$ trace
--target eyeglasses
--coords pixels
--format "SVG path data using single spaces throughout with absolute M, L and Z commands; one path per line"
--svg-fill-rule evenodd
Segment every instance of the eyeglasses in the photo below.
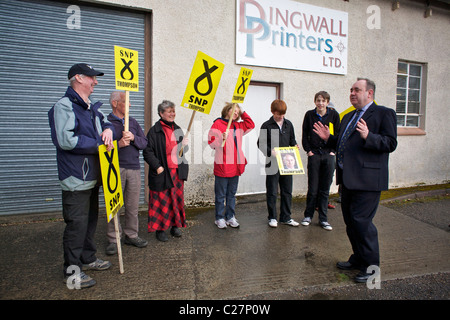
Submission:
M 82 74 L 79 74 L 80 76 L 84 78 L 85 77 L 87 77 L 93 79 L 95 82 L 97 80 L 97 76 L 90 76 Z

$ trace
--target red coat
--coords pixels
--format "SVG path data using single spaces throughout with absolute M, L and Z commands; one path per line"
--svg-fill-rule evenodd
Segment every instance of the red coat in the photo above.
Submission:
M 243 136 L 252 130 L 255 126 L 254 122 L 246 112 L 241 115 L 242 121 L 238 122 L 234 120 L 231 124 L 226 142 L 222 149 L 222 135 L 226 130 L 228 123 L 228 119 L 219 118 L 215 120 L 208 134 L 208 143 L 211 148 L 215 150 L 214 171 L 214 175 L 222 177 L 230 177 L 239 176 L 244 172 L 247 161 L 242 150 L 242 140 Z

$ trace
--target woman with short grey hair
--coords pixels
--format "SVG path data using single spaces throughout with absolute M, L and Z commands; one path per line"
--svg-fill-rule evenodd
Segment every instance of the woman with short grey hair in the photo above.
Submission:
M 143 153 L 144 159 L 149 165 L 148 179 L 149 191 L 149 209 L 148 232 L 156 232 L 156 238 L 161 241 L 168 241 L 165 231 L 170 228 L 170 234 L 175 237 L 181 237 L 181 232 L 180 228 L 186 227 L 185 221 L 184 200 L 184 181 L 187 180 L 189 167 L 184 155 L 187 150 L 188 141 L 184 136 L 183 132 L 179 126 L 174 122 L 176 116 L 174 103 L 164 99 L 158 106 L 158 113 L 160 118 L 150 130 L 147 135 L 148 144 Z
M 163 100 L 158 106 L 157 110 L 159 115 L 160 115 L 165 112 L 167 108 L 175 108 L 175 104 L 172 102 L 168 100 Z

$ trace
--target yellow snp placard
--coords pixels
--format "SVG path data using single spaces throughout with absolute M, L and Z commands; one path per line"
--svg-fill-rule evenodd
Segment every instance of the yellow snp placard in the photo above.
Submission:
M 341 122 L 343 118 L 347 113 L 348 113 L 356 109 L 355 108 L 352 104 L 352 106 L 348 108 L 339 114 L 340 118 Z M 376 105 L 377 104 L 375 100 L 373 101 Z
M 340 118 L 340 119 L 342 122 L 342 118 L 348 113 L 356 109 L 352 106 L 350 107 L 339 114 Z
M 116 90 L 135 91 L 139 91 L 139 84 L 138 51 L 132 50 L 114 45 L 115 74 Z
M 198 51 L 185 93 L 182 101 L 181 106 L 207 114 L 209 115 L 213 102 L 224 68 L 224 64 L 212 58 L 200 51 Z
M 252 76 L 253 70 L 242 67 L 241 67 L 236 86 L 233 95 L 232 99 L 232 103 L 243 103 L 249 86 L 250 80 Z
M 104 197 L 105 201 L 107 216 L 107 221 L 110 222 L 124 204 L 120 174 L 117 142 L 115 139 L 114 144 L 114 148 L 109 152 L 107 152 L 105 144 L 98 147 L 101 170 Z
M 303 174 L 305 173 L 301 159 L 298 147 L 280 147 L 278 148 L 274 148 L 276 153 L 276 157 L 280 174 L 281 175 L 290 175 Z

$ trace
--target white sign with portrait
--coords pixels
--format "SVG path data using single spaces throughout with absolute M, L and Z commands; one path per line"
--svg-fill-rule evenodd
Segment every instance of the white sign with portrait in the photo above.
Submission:
M 305 173 L 299 152 L 298 147 L 277 147 L 279 148 L 274 148 L 276 153 L 276 157 L 280 174 L 281 175 L 286 175 L 303 174 Z

